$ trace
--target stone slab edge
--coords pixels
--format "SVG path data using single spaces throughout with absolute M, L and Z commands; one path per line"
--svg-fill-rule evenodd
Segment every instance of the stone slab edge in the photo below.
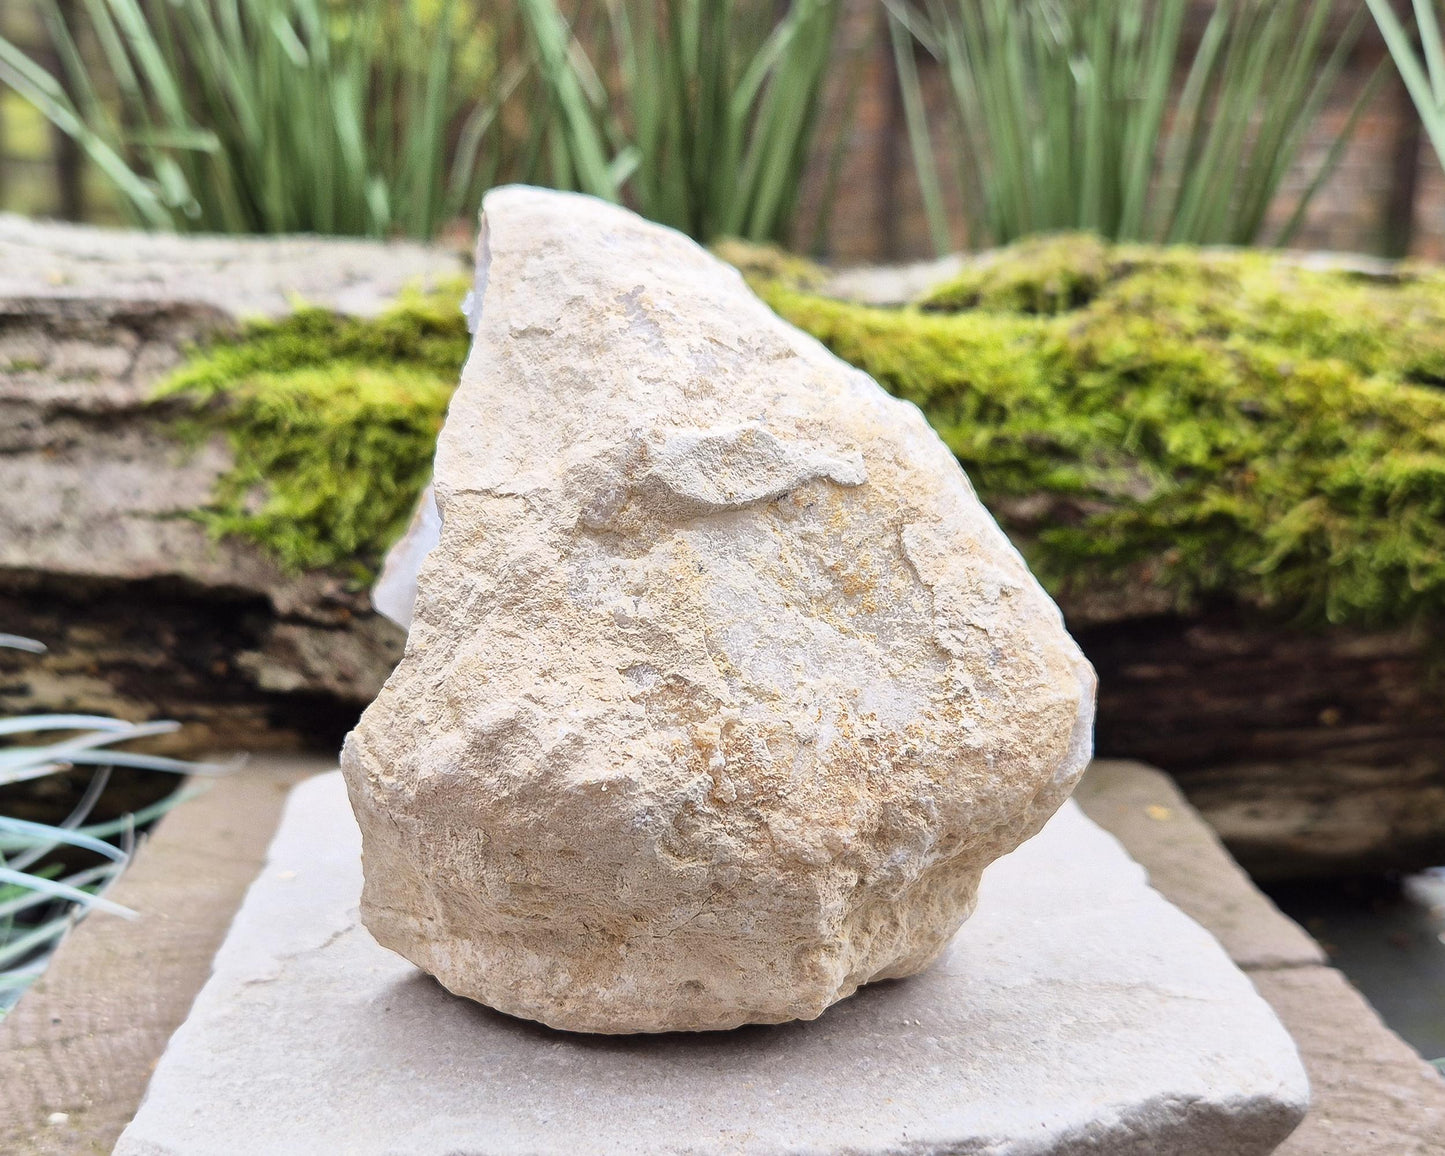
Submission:
M 63 304 L 70 301 L 167 302 L 209 306 L 234 319 L 288 315 L 301 302 L 363 317 L 383 311 L 404 287 L 428 287 L 463 273 L 468 263 L 459 250 L 410 242 L 309 236 L 243 237 L 167 234 L 38 221 L 0 213 L 0 307 L 18 302 Z
M 302 778 L 332 769 L 329 761 L 303 758 L 255 758 L 236 775 L 215 782 L 204 794 L 180 806 L 157 825 L 109 896 L 139 913 L 133 922 L 99 912 L 81 923 L 61 946 L 46 973 L 0 1023 L 0 1153 L 55 1156 L 109 1152 L 135 1111 L 155 1063 L 209 974 L 211 961 L 246 890 L 261 865 L 289 789 Z
M 1303 1123 L 1278 1150 L 1278 1156 L 1432 1156 L 1445 1155 L 1445 1079 L 1381 1021 L 1377 1013 L 1341 973 L 1329 966 L 1321 947 L 1256 888 L 1166 773 L 1137 762 L 1096 760 L 1074 794 L 1085 813 L 1114 835 L 1149 873 L 1152 885 L 1184 911 L 1215 934 L 1294 1036 L 1312 1083 L 1312 1105 Z

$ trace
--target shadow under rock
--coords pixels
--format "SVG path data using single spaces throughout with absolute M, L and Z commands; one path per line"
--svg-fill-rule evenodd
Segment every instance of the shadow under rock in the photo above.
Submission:
M 452 1021 L 460 1017 L 477 1025 L 479 1040 L 499 1033 L 520 1043 L 531 1043 L 541 1047 L 561 1047 L 594 1054 L 628 1056 L 700 1064 L 728 1053 L 757 1055 L 798 1046 L 819 1036 L 836 1035 L 863 1011 L 874 1023 L 891 1002 L 904 996 L 910 987 L 926 981 L 926 975 L 871 983 L 829 1008 L 814 1020 L 795 1020 L 777 1024 L 749 1024 L 725 1030 L 612 1034 L 569 1031 L 511 1015 L 450 991 L 434 977 L 418 969 L 393 983 L 381 998 L 388 1012 L 420 1016 L 422 1020 L 441 1015 Z

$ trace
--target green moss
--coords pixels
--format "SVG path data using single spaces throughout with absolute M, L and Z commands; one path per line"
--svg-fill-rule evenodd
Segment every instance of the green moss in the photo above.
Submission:
M 772 306 L 895 393 L 920 405 L 1048 585 L 1097 584 L 1145 574 L 1174 592 L 1181 605 L 1213 593 L 1313 619 L 1383 626 L 1445 611 L 1445 393 L 1432 385 L 1445 336 L 1445 283 L 1435 273 L 1411 273 L 1391 285 L 1338 273 L 1310 272 L 1263 255 L 1219 256 L 1133 249 L 1109 255 L 1108 271 L 1081 304 L 1063 311 L 1038 310 L 1038 294 L 1014 293 L 1012 310 L 996 308 L 1002 299 L 970 290 L 980 308 L 947 314 L 869 309 L 762 284 Z
M 973 311 L 1052 315 L 1082 310 L 1129 315 L 1168 316 L 1176 332 L 1201 338 L 1276 345 L 1310 357 L 1339 358 L 1363 374 L 1380 374 L 1425 384 L 1445 384 L 1445 274 L 1439 268 L 1403 266 L 1386 276 L 1311 268 L 1282 255 L 1265 252 L 1121 245 L 1110 247 L 1090 235 L 1057 235 L 1028 240 L 990 254 L 918 301 L 921 310 L 943 312 Z
M 1099 238 L 1085 234 L 1060 234 L 1037 237 L 989 254 L 969 266 L 955 278 L 931 291 L 920 304 L 923 308 L 940 311 L 982 310 L 1035 314 L 1052 314 L 1081 306 L 1094 297 L 1110 272 L 1109 251 Z
M 794 263 L 729 251 L 772 306 L 895 393 L 920 405 L 1046 583 L 1057 592 L 1146 579 L 1167 588 L 1181 605 L 1216 595 L 1310 619 L 1385 626 L 1445 612 L 1445 389 L 1445 275 L 1423 268 L 1384 278 L 1307 270 L 1277 256 L 1101 245 L 1092 239 L 1056 238 L 992 256 L 983 274 L 930 295 L 927 309 L 873 310 L 819 297 L 816 278 Z M 436 432 L 469 343 L 455 303 L 461 288 L 434 298 L 411 298 L 383 318 L 356 322 L 309 309 L 202 353 L 167 384 L 166 392 L 193 400 L 192 435 L 225 434 L 237 463 L 201 516 L 214 530 L 258 540 L 292 569 L 345 565 L 364 576 L 400 530 L 429 469 Z
M 259 543 L 291 571 L 343 567 L 366 578 L 403 527 L 429 473 L 437 434 L 470 342 L 458 306 L 465 287 L 457 283 L 427 296 L 406 295 L 393 310 L 375 319 L 344 318 L 308 307 L 281 321 L 250 324 L 238 338 L 205 349 L 164 383 L 159 396 L 189 400 L 192 409 L 177 433 L 191 441 L 219 434 L 228 438 L 236 461 L 198 517 L 217 535 L 239 535 Z
M 811 291 L 820 290 L 829 278 L 828 271 L 808 259 L 788 252 L 774 245 L 753 243 L 734 238 L 721 238 L 708 246 L 716 256 L 737 268 L 749 282 L 761 282 L 784 285 L 798 290 Z

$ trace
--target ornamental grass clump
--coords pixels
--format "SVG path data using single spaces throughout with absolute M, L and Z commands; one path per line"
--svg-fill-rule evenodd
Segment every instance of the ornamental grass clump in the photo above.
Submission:
M 374 0 L 343 4 L 320 0 L 162 0 L 96 0 L 76 7 L 70 22 L 54 0 L 37 0 L 61 68 L 54 74 L 0 36 L 0 78 L 72 138 L 120 194 L 121 207 L 147 227 L 206 232 L 433 236 L 442 226 L 473 211 L 502 163 L 497 122 L 501 105 L 522 79 L 523 67 L 499 65 L 495 31 L 457 0 L 427 4 Z
M 51 953 L 78 919 L 94 909 L 129 917 L 135 913 L 108 900 L 104 893 L 129 864 L 137 832 L 187 796 L 179 790 L 147 808 L 101 823 L 90 819 L 114 771 L 148 770 L 183 775 L 223 774 L 226 768 L 115 748 L 176 731 L 174 722 L 129 723 L 100 715 L 44 714 L 0 719 L 0 789 L 77 772 L 90 775 L 79 800 L 55 823 L 42 823 L 0 813 L 0 1017 L 5 1014 L 46 967 Z M 25 638 L 0 633 L 0 647 L 42 653 L 45 647 Z
M 447 225 L 472 216 L 485 189 L 503 181 L 536 183 L 598 195 L 704 239 L 726 234 L 781 240 L 792 225 L 832 55 L 839 0 L 791 0 L 781 12 L 770 0 L 617 0 L 581 6 L 538 0 L 477 8 L 460 0 L 163 0 L 92 0 L 65 15 L 57 0 L 38 0 L 59 67 L 53 71 L 0 36 L 0 84 L 8 85 L 72 138 L 119 194 L 119 204 L 139 225 L 188 231 L 432 237 Z
M 794 216 L 830 64 L 839 8 L 838 0 L 789 0 L 778 19 L 778 4 L 761 0 L 613 0 L 589 26 L 569 21 L 557 0 L 520 0 L 519 12 L 532 45 L 542 89 L 551 111 L 545 128 L 544 183 L 628 204 L 645 216 L 705 241 L 724 235 L 763 240 L 784 240 Z
M 940 169 L 952 168 L 965 202 L 974 242 L 1005 243 L 1032 233 L 1083 228 L 1117 239 L 1244 244 L 1261 239 L 1271 207 L 1336 81 L 1364 22 L 1361 9 L 1332 45 L 1329 35 L 1330 0 L 1219 0 L 1182 70 L 1189 0 L 1083 0 L 888 0 L 891 32 L 909 133 L 934 239 L 941 253 L 952 246 Z M 949 155 L 938 157 L 914 53 L 915 43 L 937 61 L 948 90 Z M 1278 239 L 1285 243 L 1301 223 L 1310 200 L 1337 162 L 1355 124 L 1353 115 L 1320 161 Z M 1381 71 L 1356 103 L 1355 115 L 1367 104 Z
M 1415 19 L 1414 35 L 1389 0 L 1366 0 L 1418 113 L 1440 163 L 1445 166 L 1445 40 L 1435 9 L 1435 0 L 1413 0 L 1412 6 Z

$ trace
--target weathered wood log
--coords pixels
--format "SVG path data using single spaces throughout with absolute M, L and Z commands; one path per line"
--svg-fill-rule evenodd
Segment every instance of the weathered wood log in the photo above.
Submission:
M 1242 863 L 1255 877 L 1269 880 L 1419 868 L 1445 862 L 1445 694 L 1439 657 L 1423 631 L 1370 632 L 1342 627 L 1307 629 L 1235 606 L 1217 605 L 1188 616 L 1152 615 L 1074 626 L 1075 635 L 1099 672 L 1098 754 L 1143 759 L 1169 769 Z
M 188 448 L 175 437 L 176 405 L 153 401 L 154 387 L 196 341 L 228 332 L 242 319 L 289 312 L 298 298 L 347 313 L 372 314 L 417 280 L 456 274 L 462 262 L 454 253 L 411 246 L 311 240 L 195 240 L 43 225 L 0 216 L 0 619 L 5 629 L 42 639 L 51 649 L 40 658 L 0 650 L 0 714 L 44 710 L 94 711 L 132 718 L 170 717 L 186 725 L 170 745 L 183 751 L 333 746 L 381 685 L 400 652 L 401 632 L 372 612 L 365 591 L 344 574 L 284 572 L 260 547 L 234 537 L 216 541 L 194 517 L 232 460 L 224 438 Z

